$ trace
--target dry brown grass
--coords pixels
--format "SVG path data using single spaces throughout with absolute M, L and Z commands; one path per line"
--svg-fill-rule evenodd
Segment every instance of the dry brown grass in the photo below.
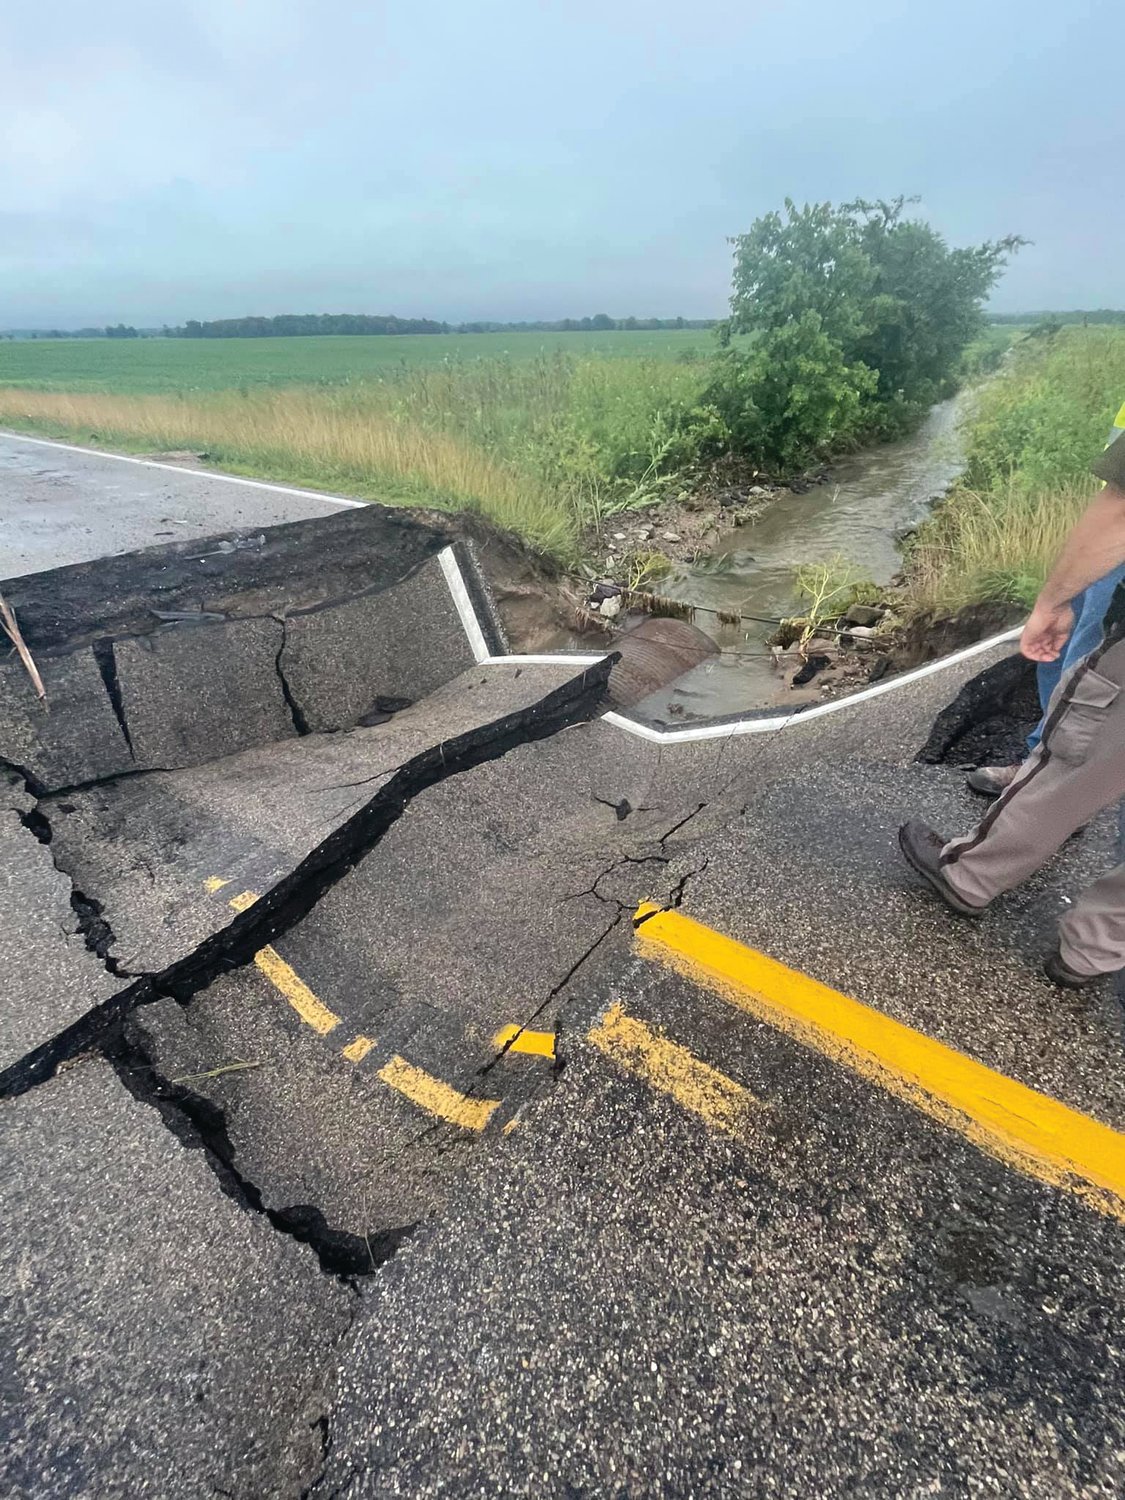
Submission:
M 570 504 L 538 482 L 453 434 L 422 427 L 381 408 L 377 393 L 292 388 L 244 394 L 237 392 L 202 393 L 181 397 L 95 393 L 74 394 L 0 387 L 0 424 L 36 429 L 82 441 L 154 450 L 191 449 L 206 451 L 216 465 L 351 492 L 392 503 L 422 503 L 481 512 L 502 529 L 514 531 L 547 552 L 565 556 L 573 551 L 578 526 Z

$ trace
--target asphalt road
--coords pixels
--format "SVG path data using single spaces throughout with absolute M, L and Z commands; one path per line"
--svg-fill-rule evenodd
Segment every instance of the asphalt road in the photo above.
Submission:
M 208 948 L 270 883 L 335 837 L 360 801 L 385 793 L 390 773 L 470 736 L 494 737 L 488 754 L 441 765 L 268 942 L 189 993 L 155 994 L 45 1082 L 16 1081 L 0 1104 L 5 1221 L 2 1493 L 277 1496 L 998 1496 L 1100 1500 L 1125 1488 L 1121 1319 L 1125 1294 L 1125 1092 L 1120 1005 L 1110 986 L 1066 995 L 1040 974 L 1054 919 L 1076 888 L 1116 858 L 1116 828 L 1103 817 L 977 925 L 958 921 L 932 900 L 899 861 L 893 833 L 913 813 L 953 833 L 980 814 L 956 767 L 914 763 L 934 719 L 981 660 L 781 732 L 667 746 L 539 710 L 558 688 L 559 669 L 481 668 L 372 730 L 301 736 L 174 772 L 145 772 L 51 799 L 6 790 L 3 1040 L 14 1056 L 116 995 L 127 981 Z M 202 480 L 162 478 L 180 502 Z
M 320 516 L 344 503 L 307 492 L 211 474 L 183 464 L 120 457 L 0 432 L 0 577 L 10 577 L 171 541 L 192 539 L 247 526 L 265 526 Z

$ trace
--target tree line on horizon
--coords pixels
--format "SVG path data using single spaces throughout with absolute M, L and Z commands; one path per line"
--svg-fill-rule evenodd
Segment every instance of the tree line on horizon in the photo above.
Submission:
M 988 322 L 997 325 L 1051 324 L 1068 325 L 1125 325 L 1125 310 L 1105 309 L 1089 310 L 1073 310 L 1063 312 L 1044 310 L 1021 313 L 991 314 Z
M 140 328 L 122 323 L 100 327 L 87 326 L 75 330 L 51 329 L 0 329 L 0 338 L 33 340 L 172 337 L 183 338 L 268 337 L 338 334 L 388 334 L 421 333 L 460 334 L 545 332 L 707 330 L 720 326 L 719 319 L 649 318 L 626 317 L 617 320 L 601 312 L 589 318 L 508 322 L 481 320 L 456 324 L 427 319 L 403 319 L 390 315 L 340 314 L 281 315 L 271 318 L 251 317 L 203 322 L 189 319 L 182 327 Z M 1008 326 L 1039 325 L 1125 325 L 1125 310 L 1118 309 L 984 313 L 986 324 Z M 325 326 L 345 323 L 351 326 Z
M 545 320 L 510 322 L 483 320 L 455 324 L 423 318 L 401 318 L 391 315 L 343 314 L 289 314 L 272 317 L 247 317 L 202 322 L 189 319 L 183 327 L 169 330 L 171 335 L 184 338 L 281 337 L 320 335 L 474 334 L 481 333 L 530 332 L 645 331 L 690 328 L 704 329 L 714 326 L 717 320 L 687 320 L 681 317 L 670 319 L 628 317 L 616 320 L 603 312 L 578 319 Z
M 85 327 L 77 330 L 37 329 L 0 330 L 0 337 L 37 339 L 170 337 L 181 338 L 249 338 L 330 335 L 472 334 L 486 333 L 705 330 L 715 327 L 719 319 L 651 318 L 624 317 L 617 320 L 604 313 L 578 318 L 509 322 L 482 320 L 458 323 L 421 318 L 400 318 L 394 315 L 340 314 L 287 314 L 270 317 L 251 316 L 213 321 L 190 320 L 178 327 L 140 328 L 123 324 L 101 327 Z

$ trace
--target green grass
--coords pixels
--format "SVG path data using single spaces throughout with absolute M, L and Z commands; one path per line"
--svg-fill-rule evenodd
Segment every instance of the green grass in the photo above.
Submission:
M 137 392 L 85 385 L 70 375 L 58 386 L 0 384 L 0 424 L 133 451 L 197 450 L 218 467 L 398 503 L 474 510 L 568 564 L 595 547 L 602 525 L 612 514 L 654 501 L 696 455 L 712 418 L 696 410 L 709 365 L 677 358 L 581 357 L 557 350 L 549 354 L 415 365 L 363 380 Z M 275 344 L 340 346 L 402 342 L 386 338 L 262 340 L 251 347 L 258 352 Z M 184 341 L 188 352 L 210 357 L 209 341 Z M 223 342 L 233 358 L 251 340 Z
M 1110 327 L 1071 327 L 1052 338 L 1029 340 L 1018 346 L 1009 364 L 979 392 L 967 423 L 968 468 L 962 480 L 919 531 L 907 556 L 907 601 L 914 609 L 947 612 L 978 602 L 1032 604 L 1067 532 L 1097 489 L 1088 467 L 1103 445 L 1125 394 L 1125 329 Z
M 19 386 L 31 389 L 149 394 L 300 385 L 333 385 L 396 379 L 413 369 L 469 365 L 501 359 L 522 362 L 561 352 L 575 357 L 677 361 L 706 360 L 714 351 L 714 337 L 709 329 L 625 332 L 303 337 L 254 339 L 0 340 L 0 386 Z

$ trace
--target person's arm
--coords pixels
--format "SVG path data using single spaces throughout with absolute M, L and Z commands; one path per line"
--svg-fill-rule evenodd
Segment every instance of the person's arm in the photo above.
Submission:
M 1020 649 L 1031 661 L 1052 662 L 1060 655 L 1074 626 L 1074 613 L 1071 602 L 1077 594 L 1125 561 L 1125 489 L 1110 483 L 1097 495 L 1071 532 L 1037 599 L 1021 637 Z

